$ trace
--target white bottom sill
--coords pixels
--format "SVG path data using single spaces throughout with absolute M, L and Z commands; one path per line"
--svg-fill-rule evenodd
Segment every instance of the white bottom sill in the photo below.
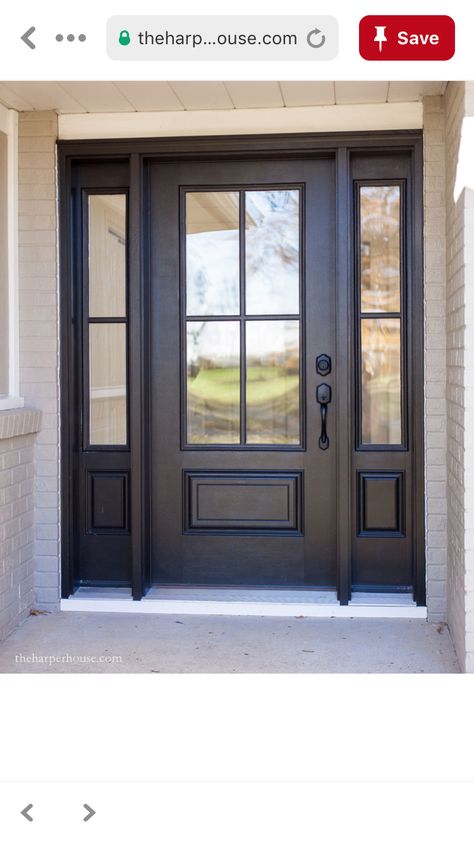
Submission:
M 334 592 L 301 591 L 261 589 L 184 589 L 173 588 L 153 589 L 140 601 L 132 600 L 129 589 L 105 589 L 106 593 L 99 589 L 81 589 L 68 599 L 61 600 L 61 611 L 178 615 L 289 617 L 301 616 L 311 618 L 378 618 L 427 619 L 427 608 L 414 605 L 410 595 L 400 594 L 371 594 L 357 593 L 347 607 L 339 605 Z

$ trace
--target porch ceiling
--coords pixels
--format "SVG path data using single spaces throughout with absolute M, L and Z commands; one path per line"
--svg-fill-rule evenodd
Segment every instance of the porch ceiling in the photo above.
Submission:
M 71 82 L 0 82 L 0 104 L 19 111 L 53 110 L 63 114 L 191 111 L 202 110 L 230 110 L 256 108 L 275 108 L 376 103 L 414 102 L 427 95 L 438 95 L 444 93 L 447 82 L 437 81 L 371 81 L 323 82 L 301 81 L 274 82 L 262 81 L 221 82 L 217 81 L 195 82 L 132 81 L 128 82 Z

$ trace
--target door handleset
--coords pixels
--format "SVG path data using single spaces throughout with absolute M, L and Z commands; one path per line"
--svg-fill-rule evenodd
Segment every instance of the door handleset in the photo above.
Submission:
M 332 390 L 330 384 L 322 383 L 316 388 L 316 401 L 320 404 L 321 412 L 321 434 L 319 440 L 319 445 L 320 449 L 325 450 L 329 448 L 329 438 L 327 434 L 327 416 L 328 406 L 332 399 Z

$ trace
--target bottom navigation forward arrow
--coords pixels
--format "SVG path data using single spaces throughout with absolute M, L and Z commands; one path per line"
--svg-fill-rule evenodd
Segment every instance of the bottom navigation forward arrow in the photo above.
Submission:
M 85 808 L 88 813 L 86 815 L 83 819 L 84 823 L 90 820 L 95 814 L 95 810 L 90 807 L 87 803 L 84 803 L 83 807 Z

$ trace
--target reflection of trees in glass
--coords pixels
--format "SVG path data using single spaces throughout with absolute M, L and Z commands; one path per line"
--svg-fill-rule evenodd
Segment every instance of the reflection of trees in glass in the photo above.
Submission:
M 217 321 L 210 318 L 198 322 L 187 320 L 187 374 L 188 442 L 198 444 L 231 444 L 242 442 L 269 444 L 300 444 L 300 387 L 299 320 L 248 321 L 246 315 L 299 314 L 300 281 L 299 254 L 299 190 L 245 191 L 246 226 L 245 239 L 247 300 L 245 314 L 240 309 L 239 213 L 239 194 L 230 192 L 188 193 L 186 209 L 186 287 L 188 316 L 240 315 L 245 321 L 247 360 L 240 360 L 240 324 L 235 321 Z M 246 403 L 247 431 L 240 431 L 240 400 Z M 245 368 L 246 384 L 245 395 L 240 396 L 240 373 L 243 364 Z
M 361 320 L 362 441 L 367 444 L 401 444 L 401 370 L 400 317 L 383 319 L 376 318 L 376 314 L 381 312 L 399 314 L 401 306 L 400 289 L 400 187 L 396 185 L 368 185 L 360 187 L 360 227 L 361 309 L 364 316 Z
M 400 187 L 396 185 L 378 185 L 360 187 L 360 246 L 361 268 L 361 289 L 362 311 L 367 312 L 398 312 L 400 308 Z
M 246 191 L 246 278 L 247 312 L 252 314 L 277 313 L 299 313 L 299 191 L 295 190 Z
M 300 399 L 299 321 L 272 321 L 247 323 L 247 363 L 246 376 L 247 424 L 247 437 L 249 443 L 286 444 L 298 444 L 300 440 Z
M 369 444 L 401 444 L 401 393 L 400 370 L 400 319 L 378 319 L 366 318 L 361 320 L 362 328 L 361 344 L 362 351 L 362 442 Z
M 240 442 L 240 374 L 239 325 L 235 322 L 189 322 L 187 329 L 187 393 L 188 441 L 193 444 L 234 444 Z

